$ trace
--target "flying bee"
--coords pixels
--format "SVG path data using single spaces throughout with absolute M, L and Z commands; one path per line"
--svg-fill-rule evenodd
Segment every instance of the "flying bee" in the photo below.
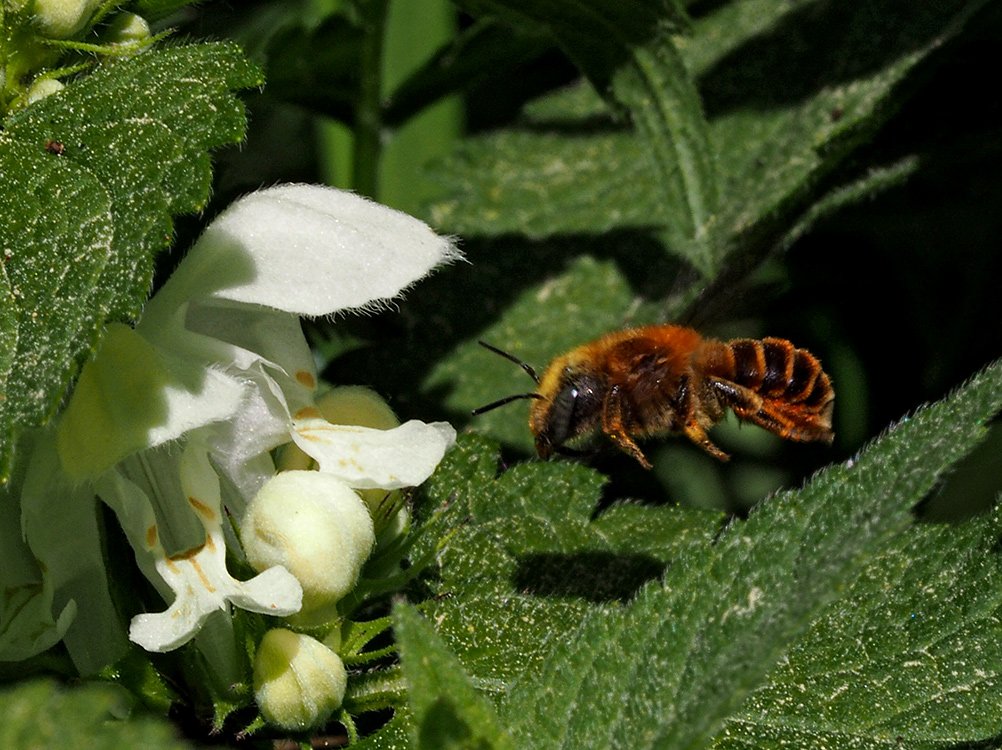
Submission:
M 564 443 L 599 430 L 647 469 L 652 468 L 635 439 L 680 433 L 721 462 L 730 458 L 708 438 L 707 430 L 721 420 L 729 407 L 737 416 L 791 441 L 832 443 L 833 388 L 819 361 L 811 353 L 779 338 L 719 340 L 704 338 L 691 327 L 664 324 L 612 332 L 553 359 L 540 378 L 533 369 L 510 354 L 481 341 L 482 346 L 520 365 L 537 383 L 537 390 L 500 399 L 473 411 L 477 415 L 519 399 L 533 399 L 528 422 L 539 457 L 546 459 L 555 451 L 565 451 Z

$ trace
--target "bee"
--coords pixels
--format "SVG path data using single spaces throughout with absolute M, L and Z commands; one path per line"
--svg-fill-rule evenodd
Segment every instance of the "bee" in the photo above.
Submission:
M 537 383 L 537 391 L 509 396 L 474 410 L 474 416 L 519 399 L 533 399 L 528 422 L 538 455 L 544 459 L 556 452 L 569 452 L 564 443 L 600 431 L 616 446 L 648 469 L 652 467 L 635 440 L 680 433 L 717 460 L 726 461 L 730 457 L 711 441 L 706 431 L 721 420 L 729 407 L 739 419 L 756 424 L 786 439 L 803 442 L 818 441 L 830 444 L 833 440 L 832 417 L 834 394 L 830 379 L 815 356 L 781 338 L 718 340 L 703 337 L 694 329 L 679 325 L 663 324 L 612 332 L 554 358 L 540 378 L 530 365 L 483 341 L 479 344 L 521 366 Z

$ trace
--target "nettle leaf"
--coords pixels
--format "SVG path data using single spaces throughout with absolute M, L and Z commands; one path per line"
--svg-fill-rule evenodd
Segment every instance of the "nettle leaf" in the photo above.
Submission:
M 782 493 L 756 508 L 747 520 L 731 524 L 714 544 L 690 545 L 667 568 L 663 582 L 647 584 L 625 609 L 594 609 L 534 668 L 522 673 L 505 697 L 501 710 L 519 747 L 707 747 L 718 733 L 737 733 L 732 718 L 743 717 L 745 737 L 775 738 L 788 722 L 789 734 L 802 743 L 810 730 L 830 727 L 806 724 L 799 707 L 833 698 L 833 691 L 854 683 L 854 675 L 832 670 L 832 659 L 858 660 L 877 697 L 914 684 L 917 697 L 898 697 L 898 707 L 930 702 L 918 729 L 915 714 L 902 719 L 888 703 L 842 711 L 845 724 L 835 729 L 833 736 L 850 727 L 854 735 L 881 738 L 903 726 L 912 736 L 983 735 L 990 724 L 997 731 L 1002 712 L 994 702 L 992 717 L 972 730 L 963 729 L 967 713 L 983 707 L 982 676 L 989 690 L 997 668 L 953 647 L 933 648 L 917 667 L 911 658 L 926 640 L 955 643 L 974 632 L 977 619 L 992 619 L 996 595 L 962 611 L 969 632 L 955 635 L 957 617 L 936 618 L 945 628 L 926 622 L 901 654 L 903 610 L 896 608 L 898 629 L 880 630 L 888 615 L 866 619 L 864 644 L 885 642 L 880 649 L 843 644 L 843 651 L 828 651 L 829 690 L 809 697 L 800 694 L 819 682 L 805 679 L 817 664 L 797 668 L 795 644 L 823 641 L 823 618 L 852 622 L 867 607 L 878 611 L 888 599 L 885 587 L 865 584 L 899 545 L 913 553 L 921 540 L 898 537 L 911 526 L 910 509 L 932 489 L 941 473 L 971 450 L 985 435 L 983 424 L 1002 408 L 1002 362 L 998 362 L 950 397 L 902 421 L 851 461 L 824 471 L 802 490 Z M 912 592 L 899 594 L 901 601 L 926 600 L 922 611 L 931 614 L 931 597 L 950 607 L 950 587 L 923 580 L 919 570 L 934 571 L 936 562 L 926 563 L 899 578 Z M 949 721 L 942 710 L 950 684 L 969 688 L 965 710 Z M 742 709 L 743 702 L 777 664 L 780 685 Z M 979 635 L 975 651 L 991 660 L 995 647 Z M 983 568 L 983 586 L 994 581 L 997 559 Z M 842 598 L 852 583 L 867 605 Z M 941 531 L 954 536 L 933 555 L 963 539 L 964 532 Z M 769 708 L 803 718 L 775 719 Z M 957 559 L 975 559 L 981 542 Z M 762 724 L 751 724 L 738 710 L 751 712 Z M 884 648 L 894 658 L 882 660 Z
M 53 415 L 80 360 L 94 348 L 106 320 L 135 318 L 150 289 L 155 254 L 169 246 L 173 215 L 200 210 L 208 198 L 212 174 L 208 150 L 242 139 L 245 122 L 244 109 L 231 91 L 261 84 L 260 74 L 233 44 L 207 44 L 158 49 L 107 65 L 10 117 L 0 135 L 0 162 L 5 179 L 0 189 L 5 266 L 14 306 L 1 323 L 8 328 L 15 322 L 17 349 L 1 407 L 0 426 L 8 437 L 16 426 L 42 425 Z M 9 461 L 10 440 L 4 440 L 2 455 Z
M 394 631 L 400 649 L 403 672 L 408 685 L 408 697 L 415 728 L 416 747 L 437 750 L 477 747 L 483 750 L 513 748 L 512 740 L 502 728 L 492 705 L 476 691 L 455 655 L 450 652 L 433 628 L 412 606 L 401 604 L 394 608 Z
M 149 716 L 130 715 L 133 700 L 127 692 L 116 686 L 94 683 L 67 689 L 50 680 L 33 680 L 0 690 L 0 744 L 4 747 L 137 747 L 170 750 L 181 750 L 192 746 L 177 737 L 173 727 L 165 720 Z
M 903 96 L 902 83 L 918 64 L 957 33 L 983 3 L 949 2 L 923 6 L 921 12 L 898 4 L 822 6 L 756 1 L 718 4 L 708 15 L 694 22 L 691 35 L 678 44 L 687 67 L 698 81 L 709 122 L 708 138 L 719 175 L 719 200 L 706 199 L 704 216 L 696 227 L 708 236 L 706 244 L 669 246 L 711 277 L 722 268 L 724 259 L 736 251 L 756 257 L 775 243 L 790 221 L 826 189 L 824 182 L 855 148 L 866 141 Z M 435 223 L 470 236 L 523 232 L 535 237 L 584 232 L 606 232 L 612 227 L 661 230 L 666 221 L 689 226 L 692 222 L 656 186 L 663 182 L 646 156 L 660 148 L 635 114 L 636 132 L 618 126 L 594 95 L 580 91 L 554 95 L 559 104 L 540 108 L 549 118 L 531 113 L 524 129 L 504 131 L 465 142 L 437 175 L 453 196 L 432 208 Z M 660 169 L 689 173 L 679 153 L 670 167 L 667 155 L 660 159 Z M 665 102 L 637 96 L 637 109 L 649 113 Z M 664 130 L 674 140 L 687 130 L 681 125 Z M 659 73 L 674 79 L 680 74 L 673 66 L 663 66 Z
M 555 642 L 571 634 L 578 623 L 592 610 L 616 610 L 648 581 L 658 578 L 669 563 L 691 548 L 706 545 L 719 528 L 721 515 L 682 508 L 654 508 L 635 505 L 618 505 L 593 518 L 604 478 L 592 469 L 566 462 L 522 464 L 497 476 L 495 448 L 483 438 L 465 434 L 437 471 L 427 489 L 431 507 L 441 507 L 432 520 L 437 529 L 424 534 L 423 545 L 431 539 L 445 539 L 439 554 L 441 579 L 433 582 L 436 598 L 424 604 L 426 613 L 450 647 L 454 649 L 479 688 L 500 692 L 520 674 L 534 671 Z
M 499 0 L 468 0 L 467 5 L 501 14 L 518 24 L 540 26 L 550 33 L 618 113 L 627 113 L 644 145 L 633 153 L 643 170 L 647 190 L 655 195 L 655 210 L 641 226 L 654 222 L 663 229 L 667 245 L 675 252 L 707 272 L 714 266 L 716 253 L 710 233 L 717 200 L 717 179 L 707 124 L 702 111 L 699 96 L 670 34 L 687 23 L 687 17 L 677 3 L 619 2 L 566 2 L 562 0 L 538 0 L 530 3 Z M 581 175 L 590 185 L 604 180 L 620 160 L 608 163 L 588 153 L 587 143 L 577 143 L 585 164 L 600 167 L 595 175 Z M 551 159 L 548 165 L 530 165 L 529 173 L 540 166 L 553 168 L 558 180 L 570 170 Z M 559 191 L 561 184 L 549 185 L 545 178 L 544 198 Z M 530 153 L 542 152 L 546 144 L 533 142 Z M 557 151 L 569 153 L 563 141 Z M 593 199 L 602 197 L 589 190 Z
M 0 231 L 6 275 L 13 304 L 4 321 L 17 323 L 12 342 L 17 344 L 0 409 L 5 433 L 10 434 L 15 425 L 40 424 L 51 417 L 62 391 L 73 372 L 82 332 L 92 333 L 97 321 L 87 304 L 97 288 L 110 251 L 112 237 L 111 200 L 97 177 L 89 173 L 75 174 L 71 165 L 46 153 L 41 144 L 33 148 L 20 142 L 8 143 L 0 151 L 0 170 L 4 175 L 0 191 L 5 209 L 0 214 Z
M 1002 509 L 957 526 L 918 525 L 896 540 L 886 552 L 870 561 L 843 598 L 828 608 L 726 727 L 714 748 L 775 748 L 808 745 L 828 745 L 849 748 L 941 748 L 998 735 L 1002 730 L 998 694 L 1002 673 L 1002 560 L 997 551 L 1002 528 Z
M 13 139 L 38 145 L 50 140 L 63 144 L 62 158 L 100 177 L 114 202 L 116 231 L 121 233 L 138 212 L 156 213 L 158 205 L 149 206 L 150 194 L 157 194 L 173 214 L 199 210 L 207 200 L 212 176 L 208 150 L 241 140 L 246 123 L 243 105 L 231 91 L 261 85 L 260 73 L 234 44 L 202 44 L 154 50 L 101 68 L 57 95 L 45 99 L 9 118 L 6 134 Z M 165 247 L 169 240 L 169 217 L 142 235 L 145 245 L 137 248 L 125 244 L 126 237 L 115 248 L 119 266 L 112 265 L 106 280 L 116 283 L 109 308 L 109 315 L 135 316 L 145 299 L 151 274 L 151 252 Z M 131 273 L 123 282 L 114 271 Z M 138 185 L 128 180 L 147 175 Z M 147 123 L 153 128 L 128 130 Z M 124 128 L 107 135 L 108 127 Z

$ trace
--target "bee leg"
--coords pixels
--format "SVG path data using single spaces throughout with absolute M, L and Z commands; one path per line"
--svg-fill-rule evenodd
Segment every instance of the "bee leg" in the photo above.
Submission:
M 650 470 L 652 466 L 636 443 L 630 436 L 623 423 L 622 404 L 618 387 L 613 386 L 609 392 L 604 402 L 602 416 L 602 430 L 605 435 L 616 444 L 619 449 L 631 456 L 641 464 L 645 469 Z
M 688 377 L 684 377 L 680 385 L 679 391 L 680 395 L 679 410 L 683 417 L 682 426 L 682 432 L 688 439 L 710 455 L 721 461 L 728 461 L 731 457 L 715 445 L 708 436 L 703 425 L 699 420 L 696 411 L 696 402 L 691 389 Z
M 719 448 L 710 440 L 703 427 L 696 421 L 686 423 L 683 427 L 683 434 L 691 441 L 710 455 L 719 460 L 724 462 L 729 461 L 730 456 Z
M 783 438 L 791 438 L 796 425 L 784 414 L 773 407 L 761 396 L 750 389 L 723 379 L 710 378 L 711 385 L 724 404 L 731 408 L 739 419 L 751 422 Z

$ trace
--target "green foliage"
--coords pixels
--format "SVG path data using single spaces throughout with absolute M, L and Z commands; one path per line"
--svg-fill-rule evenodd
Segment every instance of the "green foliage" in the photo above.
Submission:
M 475 9 L 484 8 L 546 29 L 581 69 L 599 94 L 607 98 L 615 110 L 628 113 L 644 150 L 634 156 L 646 167 L 645 178 L 659 210 L 649 216 L 664 228 L 666 246 L 709 273 L 717 259 L 711 236 L 710 220 L 717 208 L 717 176 L 698 93 L 669 34 L 687 23 L 682 9 L 673 2 L 656 3 L 626 2 L 611 5 L 603 2 L 564 2 L 560 0 L 543 0 L 529 3 L 486 0 L 467 3 Z
M 901 94 L 900 83 L 920 61 L 958 31 L 980 4 L 942 3 L 919 12 L 889 3 L 812 16 L 809 5 L 765 2 L 727 3 L 697 22 L 677 53 L 670 37 L 656 35 L 652 55 L 666 62 L 649 72 L 648 86 L 656 74 L 686 81 L 682 68 L 666 61 L 681 53 L 691 76 L 699 80 L 710 123 L 704 123 L 698 99 L 680 92 L 659 103 L 648 95 L 636 106 L 645 112 L 634 131 L 616 126 L 589 88 L 559 94 L 528 113 L 526 127 L 471 140 L 438 174 L 454 196 L 432 208 L 435 220 L 465 234 L 493 235 L 513 231 L 539 237 L 572 232 L 605 232 L 614 226 L 675 231 L 681 226 L 706 239 L 703 245 L 667 243 L 670 248 L 712 279 L 723 270 L 722 263 L 745 270 L 745 254 L 757 260 L 791 221 L 821 195 L 827 176 L 885 119 Z M 792 52 L 810 48 L 810 69 L 822 78 L 808 80 L 800 66 L 785 66 Z M 682 186 L 672 197 L 650 187 L 664 182 L 657 170 L 679 174 Z M 873 43 L 873 18 L 878 15 L 886 36 L 878 50 Z M 640 73 L 634 73 L 628 86 L 639 97 Z M 704 155 L 703 140 L 712 144 L 714 164 Z M 669 142 L 679 154 L 660 154 Z M 605 33 L 606 45 L 615 45 L 615 36 Z M 684 121 L 671 124 L 669 113 Z
M 451 536 L 440 554 L 441 578 L 433 584 L 438 595 L 424 610 L 482 687 L 501 690 L 517 675 L 539 663 L 553 634 L 565 632 L 594 608 L 615 609 L 648 581 L 656 578 L 682 550 L 707 544 L 721 523 L 719 514 L 683 509 L 673 513 L 632 505 L 618 506 L 590 521 L 603 482 L 600 475 L 579 466 L 547 464 L 515 467 L 495 479 L 495 456 L 482 440 L 466 439 L 451 452 L 429 488 L 431 502 L 446 504 L 446 511 L 435 520 Z
M 514 748 L 513 743 L 501 727 L 493 708 L 474 688 L 456 658 L 450 653 L 432 627 L 411 606 L 401 605 L 396 608 L 394 630 L 400 647 L 404 673 L 407 680 L 413 713 L 413 720 L 417 728 L 416 746 L 430 750 L 454 748 Z
M 53 415 L 81 361 L 96 348 L 104 322 L 136 317 L 151 287 L 154 256 L 169 245 L 174 215 L 200 210 L 208 198 L 211 181 L 210 150 L 242 138 L 245 112 L 231 91 L 260 84 L 259 74 L 232 44 L 179 46 L 148 52 L 105 67 L 7 118 L 0 139 L 0 168 L 6 177 L 0 190 L 3 206 L 0 231 L 5 239 L 5 312 L 1 321 L 7 354 L 0 359 L 7 397 L 0 403 L 0 431 L 8 437 L 18 428 L 44 424 Z M 7 438 L 0 447 L 0 464 L 8 465 L 12 443 Z
M 72 688 L 64 688 L 49 680 L 35 680 L 0 690 L 0 743 L 5 747 L 147 747 L 165 750 L 180 750 L 191 747 L 189 743 L 181 741 L 173 727 L 164 720 L 131 713 L 131 697 L 122 689 L 106 684 L 87 684 Z
M 14 450 L 20 435 L 52 420 L 108 322 L 138 317 L 182 214 L 215 212 L 234 194 L 274 182 L 325 180 L 403 208 L 458 236 L 468 259 L 416 287 L 399 310 L 362 320 L 308 322 L 332 382 L 368 383 L 389 396 L 399 415 L 467 422 L 471 408 L 533 388 L 524 372 L 475 345 L 484 338 L 541 369 L 554 355 L 613 328 L 678 319 L 720 336 L 783 335 L 821 355 L 837 391 L 835 449 L 788 446 L 760 430 L 723 423 L 712 436 L 735 457 L 725 469 L 678 440 L 645 447 L 656 467 L 650 474 L 601 453 L 591 463 L 519 461 L 533 452 L 523 403 L 480 416 L 415 499 L 413 532 L 399 544 L 414 565 L 352 599 L 352 616 L 328 642 L 350 668 L 348 691 L 338 719 L 357 748 L 570 747 L 943 749 L 995 747 L 1002 737 L 998 692 L 1002 654 L 1002 514 L 998 509 L 956 522 L 998 500 L 998 425 L 985 443 L 985 426 L 1002 408 L 1002 364 L 996 362 L 944 400 L 943 392 L 999 354 L 997 228 L 982 209 L 999 203 L 997 116 L 980 133 L 963 131 L 974 100 L 997 101 L 990 90 L 950 99 L 958 58 L 996 60 L 1002 15 L 984 0 L 931 3 L 715 2 L 564 0 L 259 0 L 236 13 L 230 3 L 139 0 L 126 8 L 194 37 L 233 38 L 234 42 L 161 44 L 131 56 L 95 46 L 115 4 L 105 2 L 89 27 L 68 40 L 37 42 L 27 13 L 4 5 L 0 215 L 0 480 L 15 472 L 0 500 L 20 491 Z M 137 650 L 101 674 L 163 713 L 170 707 L 228 739 L 246 729 L 262 746 L 275 738 L 252 710 L 247 667 L 265 624 L 254 614 L 212 623 L 237 629 L 241 666 L 224 675 L 211 628 L 189 649 L 153 659 Z M 123 690 L 32 682 L 6 690 L 0 744 L 181 747 L 163 723 L 128 713 Z M 9 653 L 34 653 L 64 636 L 74 603 L 53 604 L 10 505 L 0 534 L 18 554 L 0 612 Z M 134 614 L 151 594 L 123 571 L 114 604 Z M 247 96 L 252 128 L 244 150 L 223 153 L 214 175 L 213 151 L 245 139 L 245 105 L 233 94 L 262 86 Z M 132 570 L 133 559 L 109 527 L 108 570 Z M 902 191 L 945 176 L 953 202 Z M 60 92 L 27 105 L 30 78 L 65 82 Z M 60 646 L 32 660 L 31 669 L 70 669 Z M 923 142 L 910 135 L 932 116 L 950 123 Z M 922 401 L 932 400 L 869 444 L 862 442 Z M 771 493 L 835 459 L 799 489 Z M 181 222 L 176 250 L 199 230 Z M 915 522 L 923 511 L 950 524 Z M 758 503 L 744 518 L 722 513 Z M 844 281 L 869 279 L 866 295 Z M 890 195 L 885 214 L 868 204 Z M 412 604 L 387 602 L 399 590 Z

